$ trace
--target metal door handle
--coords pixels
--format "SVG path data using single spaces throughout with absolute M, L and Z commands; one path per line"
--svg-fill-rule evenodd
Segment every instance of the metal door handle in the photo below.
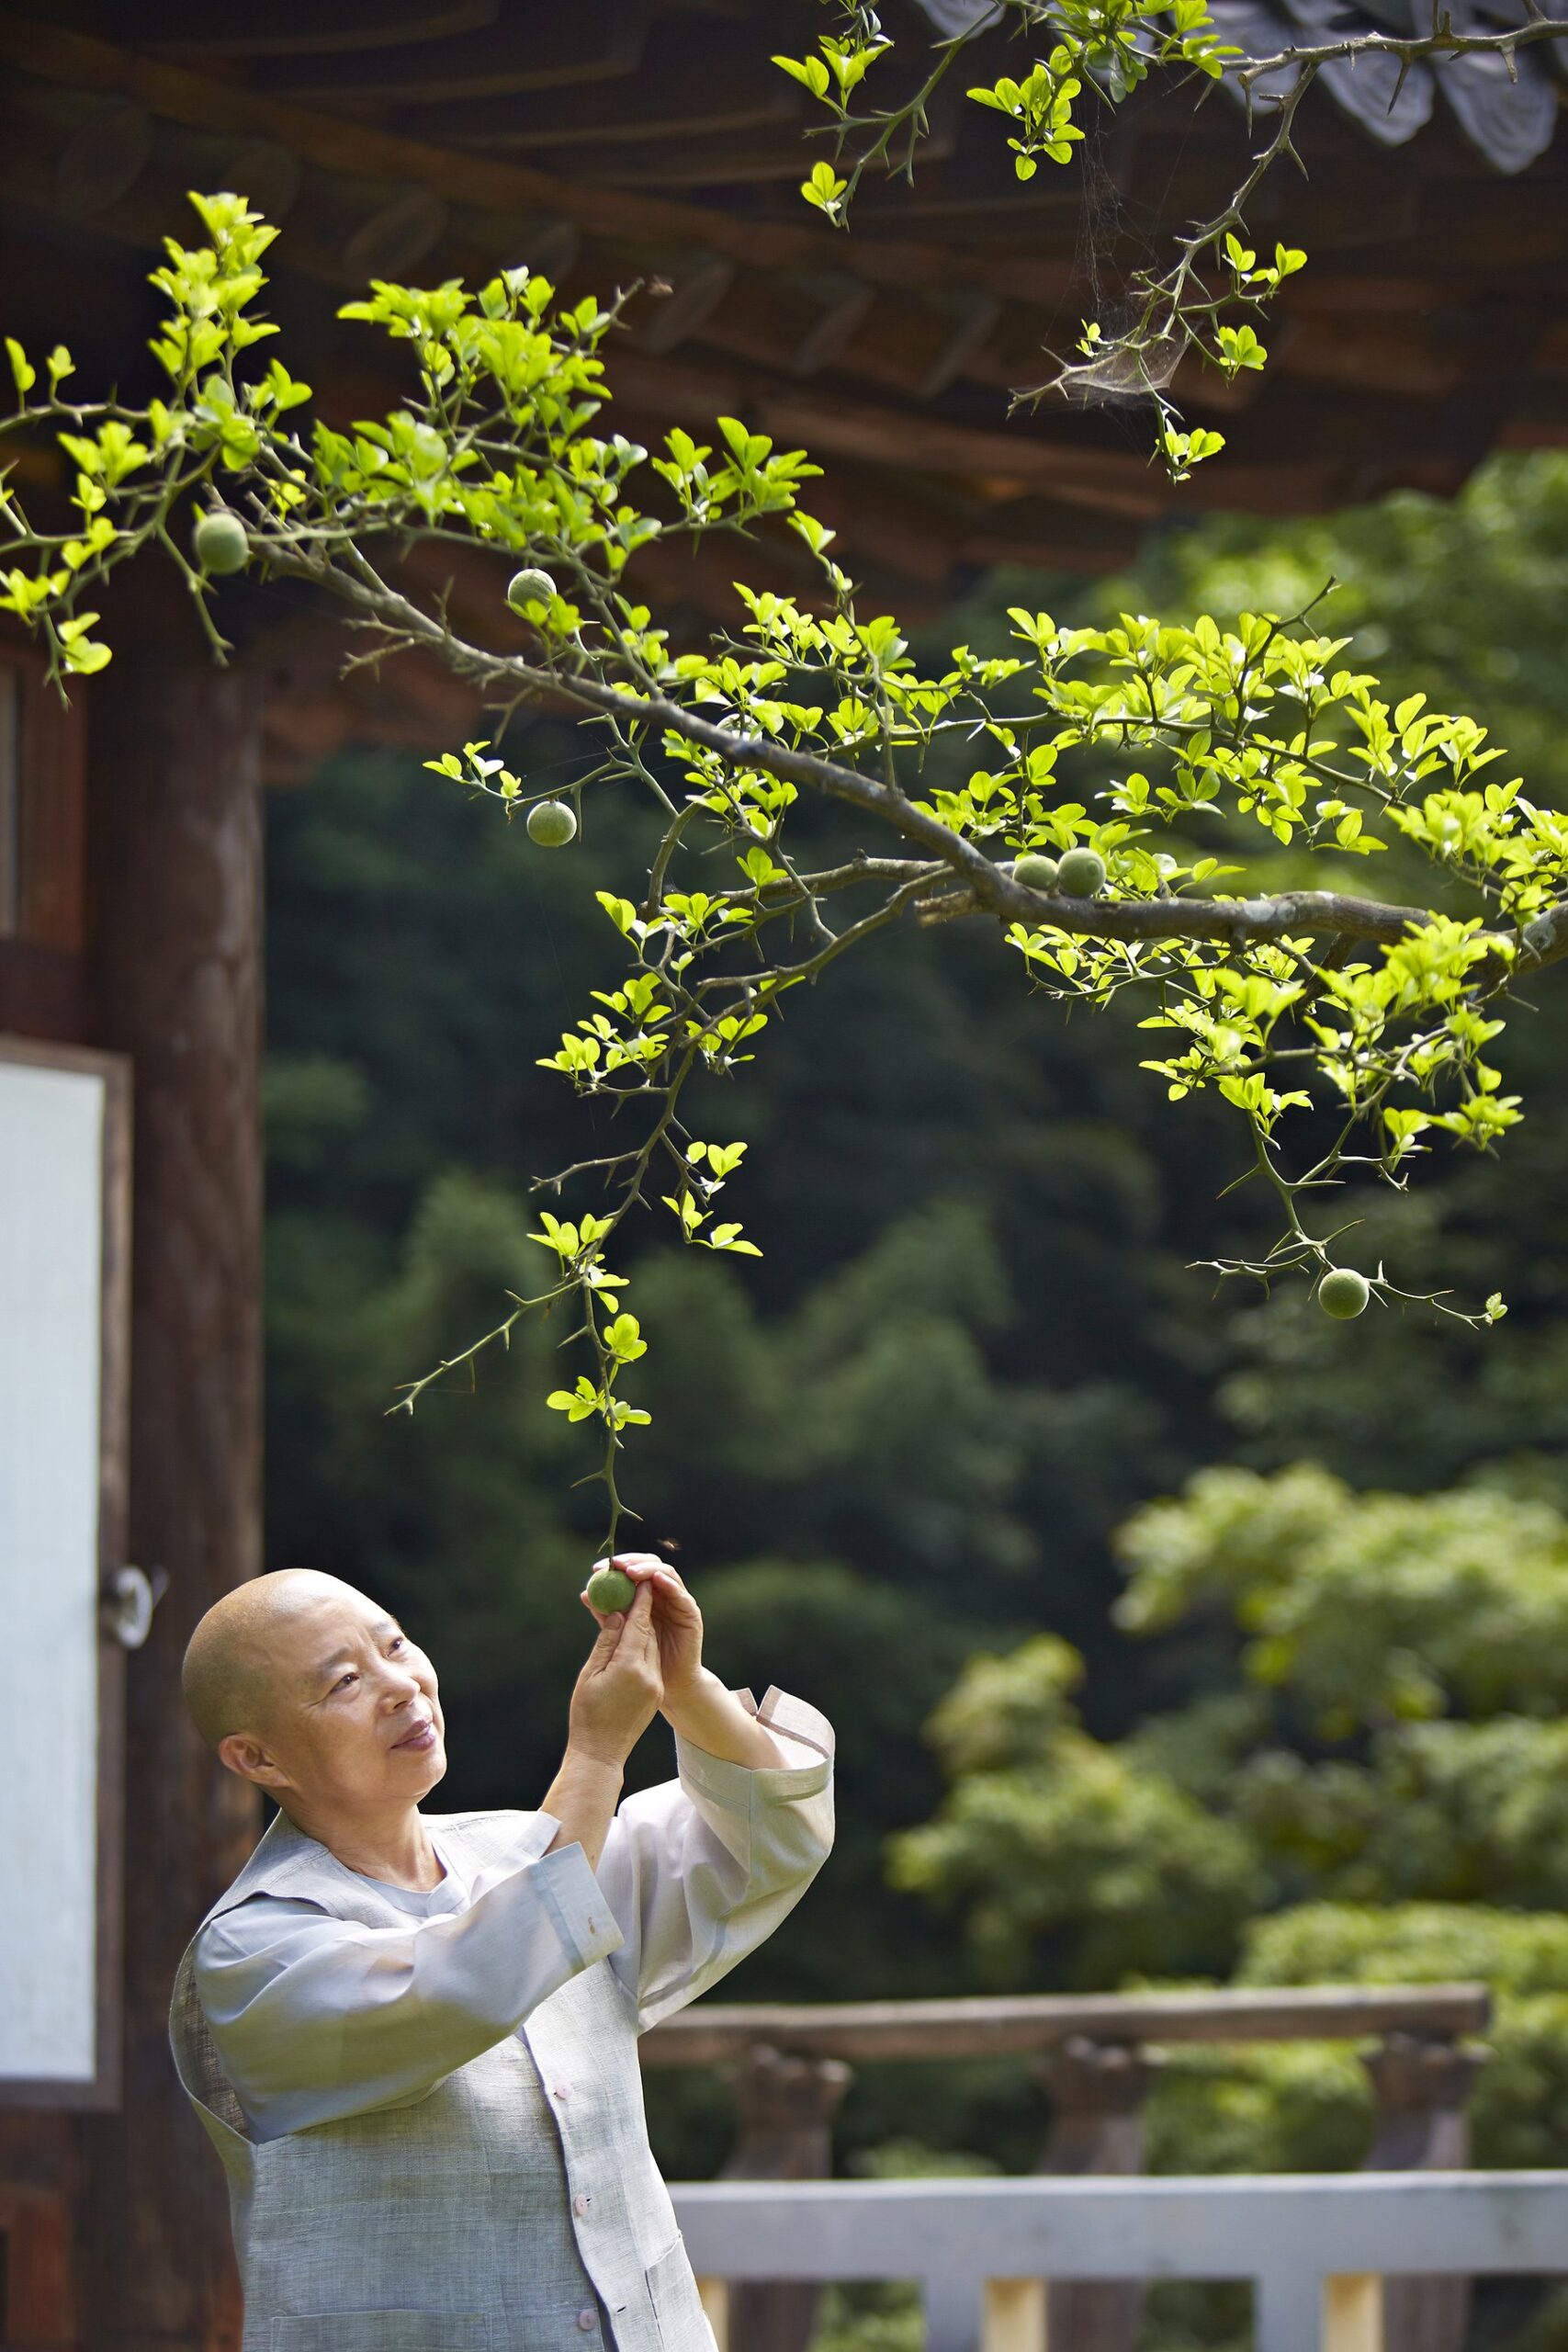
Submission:
M 150 1576 L 137 1566 L 126 1565 L 106 1576 L 101 1589 L 100 1604 L 110 1629 L 125 1649 L 140 1649 L 148 1638 L 155 1608 L 169 1586 L 166 1571 L 156 1566 Z

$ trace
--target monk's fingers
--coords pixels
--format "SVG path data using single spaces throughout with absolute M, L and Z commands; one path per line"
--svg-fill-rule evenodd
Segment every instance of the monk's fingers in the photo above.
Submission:
M 611 1562 L 595 1563 L 595 1568 L 610 1566 L 625 1570 L 637 1588 L 626 1610 L 605 1612 L 595 1608 L 585 1588 L 579 1597 L 600 1630 L 592 1657 L 609 1656 L 616 1649 L 625 1633 L 637 1647 L 654 1646 L 658 1640 L 652 1613 L 656 1593 L 663 1611 L 683 1621 L 700 1621 L 695 1607 L 676 1577 L 673 1589 L 665 1581 L 667 1565 L 649 1555 L 619 1555 Z
M 645 1578 L 654 1570 L 664 1565 L 656 1555 L 637 1552 L 620 1554 L 594 1562 L 591 1575 L 609 1567 L 623 1572 L 635 1582 Z
M 584 1600 L 584 1603 L 596 1622 L 598 1632 L 591 1658 L 604 1662 L 615 1654 L 626 1619 L 626 1611 L 603 1612 L 593 1610 L 592 1604 Z
M 701 1613 L 696 1602 L 675 1571 L 666 1566 L 661 1566 L 649 1581 L 657 1596 L 660 1613 L 665 1620 L 677 1625 L 694 1627 L 701 1624 Z
M 639 1581 L 631 1603 L 615 1621 L 619 1626 L 619 1644 L 634 1653 L 649 1651 L 657 1648 L 657 1634 L 653 1618 L 653 1588 L 649 1582 Z

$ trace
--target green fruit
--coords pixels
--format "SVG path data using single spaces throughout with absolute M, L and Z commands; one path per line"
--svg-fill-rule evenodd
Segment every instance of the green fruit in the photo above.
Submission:
M 630 1608 L 637 1589 L 635 1581 L 619 1569 L 606 1565 L 595 1570 L 589 1579 L 586 1589 L 589 1601 L 595 1610 L 606 1615 Z
M 578 831 L 576 815 L 569 805 L 559 800 L 547 800 L 533 804 L 526 818 L 526 831 L 536 844 L 553 848 L 566 845 L 573 840 Z
M 1059 869 L 1057 861 L 1042 854 L 1031 852 L 1020 855 L 1014 862 L 1012 869 L 1013 879 L 1023 886 L 1041 891 L 1054 891 L 1058 886 Z
M 228 576 L 244 570 L 250 556 L 248 535 L 241 518 L 228 509 L 205 512 L 197 519 L 193 535 L 193 550 L 198 569 L 211 576 Z
M 531 603 L 547 605 L 557 593 L 555 581 L 547 571 L 538 568 L 522 569 L 512 577 L 506 591 L 506 600 L 510 607 L 520 616 L 525 616 L 527 605 Z
M 1318 1302 L 1324 1311 L 1336 1319 L 1350 1319 L 1359 1315 L 1369 1304 L 1370 1287 L 1367 1278 L 1359 1272 L 1351 1269 L 1334 1268 L 1325 1275 L 1318 1288 Z
M 1079 846 L 1068 850 L 1058 862 L 1057 887 L 1062 894 L 1077 898 L 1089 898 L 1097 895 L 1103 887 L 1106 877 L 1105 863 L 1099 853 L 1089 847 Z

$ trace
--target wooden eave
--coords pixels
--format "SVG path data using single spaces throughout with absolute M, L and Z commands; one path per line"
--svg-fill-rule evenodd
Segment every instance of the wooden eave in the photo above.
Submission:
M 1311 177 L 1269 191 L 1254 227 L 1305 243 L 1313 258 L 1269 324 L 1269 370 L 1231 387 L 1189 368 L 1179 388 L 1193 416 L 1225 431 L 1228 453 L 1176 492 L 1148 462 L 1150 419 L 1135 406 L 1009 410 L 1012 388 L 1036 380 L 1165 233 L 1221 198 L 1247 147 L 1244 124 L 1223 94 L 1195 110 L 1190 91 L 1142 94 L 1098 138 L 1089 172 L 1015 181 L 992 118 L 949 107 L 909 187 L 868 185 L 849 236 L 818 220 L 793 190 L 812 158 L 806 102 L 766 56 L 809 41 L 817 17 L 807 0 L 581 0 L 569 12 L 468 0 L 299 0 L 212 28 L 190 0 L 143 0 L 133 46 L 100 36 L 112 8 L 0 7 L 0 167 L 8 328 L 64 335 L 94 368 L 122 365 L 151 317 L 141 280 L 163 233 L 186 234 L 186 188 L 241 185 L 281 224 L 272 306 L 329 413 L 354 416 L 395 401 L 406 386 L 394 353 L 334 319 L 337 301 L 375 274 L 430 283 L 527 260 L 573 297 L 641 283 L 611 355 L 615 421 L 645 440 L 734 412 L 827 466 L 813 498 L 870 594 L 930 611 L 992 563 L 1114 569 L 1163 514 L 1216 505 L 1314 512 L 1403 485 L 1451 492 L 1488 449 L 1568 439 L 1562 287 L 1568 283 L 1568 144 L 1562 134 L 1525 173 L 1502 178 L 1442 120 L 1391 153 L 1321 102 L 1302 134 Z M 730 562 L 684 560 L 660 585 L 697 608 L 730 607 Z M 919 30 L 907 0 L 894 28 Z

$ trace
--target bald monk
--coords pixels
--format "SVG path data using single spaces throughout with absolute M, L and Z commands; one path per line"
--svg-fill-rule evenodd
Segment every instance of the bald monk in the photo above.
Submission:
M 421 1805 L 446 1771 L 445 1721 L 434 1664 L 382 1606 L 336 1577 L 296 1569 L 261 1577 L 222 1598 L 195 1628 L 185 1660 L 184 1689 L 194 1721 L 226 1769 L 265 1790 L 281 1808 L 238 1877 L 207 1916 L 180 1964 L 170 2020 L 176 2066 L 226 2168 L 245 2311 L 243 2352 L 712 2352 L 714 2339 L 648 2138 L 636 2048 L 638 2034 L 717 1982 L 788 1914 L 825 1860 L 832 1839 L 831 1727 L 813 1707 L 772 1688 L 760 1707 L 703 1667 L 701 1611 L 675 1571 L 650 1555 L 617 1558 L 637 1589 L 626 1611 L 604 1615 L 571 1695 L 565 1755 L 539 1810 L 427 1815 Z M 625 1761 L 657 1712 L 673 1729 L 677 1778 L 622 1800 Z

